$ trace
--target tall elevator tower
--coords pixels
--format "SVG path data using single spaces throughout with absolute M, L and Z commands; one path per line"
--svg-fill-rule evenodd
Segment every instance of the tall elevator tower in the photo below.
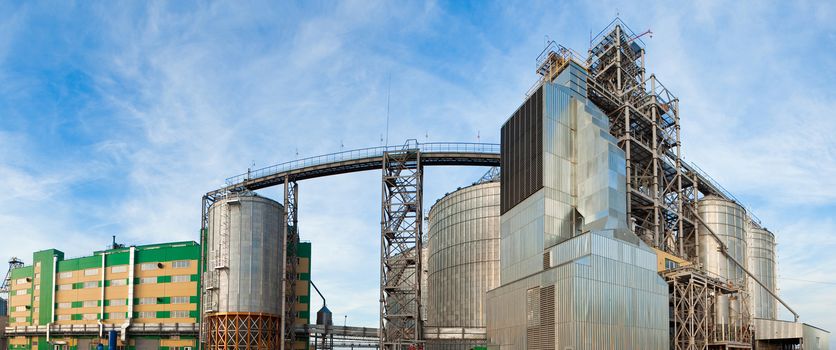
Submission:
M 500 287 L 488 292 L 487 318 L 489 343 L 504 349 L 665 349 L 669 345 L 667 284 L 657 275 L 655 252 L 629 229 L 627 224 L 625 154 L 609 131 L 609 121 L 599 108 L 587 99 L 587 70 L 563 49 L 549 55 L 541 67 L 542 83 L 501 128 L 501 200 Z

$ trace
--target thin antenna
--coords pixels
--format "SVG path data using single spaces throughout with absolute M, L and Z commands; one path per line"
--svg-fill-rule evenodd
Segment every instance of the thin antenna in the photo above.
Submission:
M 389 145 L 388 141 L 389 131 L 390 108 L 391 83 L 391 72 L 389 75 L 388 82 L 387 97 L 386 118 L 386 130 L 385 145 L 387 146 Z
M 344 149 L 344 145 L 343 140 L 340 141 L 341 145 L 340 143 L 341 150 Z
M 480 140 L 480 132 L 481 131 L 477 130 L 477 142 L 481 141 Z
M 425 130 L 425 140 L 428 141 L 428 132 L 429 131 Z
M 295 155 L 297 159 L 299 156 L 298 146 L 295 150 Z

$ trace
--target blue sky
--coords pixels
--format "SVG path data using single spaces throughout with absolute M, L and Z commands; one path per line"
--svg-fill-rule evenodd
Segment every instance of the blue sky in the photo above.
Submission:
M 650 28 L 655 35 L 646 39 L 649 71 L 680 98 L 684 156 L 702 167 L 747 204 L 779 238 L 780 291 L 806 322 L 836 331 L 836 218 L 836 117 L 836 82 L 836 6 L 829 1 L 675 2 L 541 2 L 518 4 L 507 2 L 194 2 L 29 2 L 0 4 L 0 190 L 7 195 L 0 211 L 0 258 L 18 256 L 29 261 L 33 250 L 55 247 L 74 257 L 106 246 L 114 233 L 122 242 L 134 244 L 197 239 L 201 195 L 254 164 L 259 167 L 296 158 L 379 145 L 385 130 L 387 90 L 391 79 L 390 143 L 406 140 L 498 142 L 500 125 L 519 104 L 535 79 L 535 60 L 547 37 L 583 53 L 588 48 L 590 32 L 598 32 L 618 13 L 636 32 Z M 314 279 L 326 294 L 336 318 L 347 313 L 350 324 L 377 325 L 378 271 L 379 173 L 371 172 L 301 182 L 301 236 L 314 242 Z M 475 180 L 485 169 L 427 169 L 426 203 Z M 278 189 L 262 191 L 278 199 Z

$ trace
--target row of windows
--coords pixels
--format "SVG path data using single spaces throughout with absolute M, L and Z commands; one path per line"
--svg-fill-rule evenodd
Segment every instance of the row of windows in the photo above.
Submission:
M 56 315 L 56 319 L 59 321 L 82 320 L 98 320 L 98 314 L 94 313 L 85 313 L 76 315 L 66 314 Z M 191 318 L 190 311 L 186 310 L 179 310 L 175 311 L 170 311 L 167 318 Z M 157 311 L 145 311 L 136 313 L 137 318 L 159 318 Z M 111 312 L 107 314 L 107 319 L 126 319 L 126 312 Z M 23 323 L 29 322 L 28 321 L 27 317 L 16 317 L 14 322 Z
M 85 282 L 82 282 L 76 289 L 96 288 L 100 286 L 98 281 L 89 281 Z M 191 275 L 175 275 L 171 277 L 171 282 L 191 282 Z M 158 277 L 145 277 L 137 280 L 137 284 L 151 284 L 158 283 Z M 127 285 L 127 279 L 118 279 L 116 280 L 109 280 L 109 286 L 122 286 Z M 73 290 L 73 284 L 63 284 L 57 286 L 57 290 L 63 291 L 64 290 Z M 17 295 L 26 294 L 26 290 L 21 290 L 24 292 L 18 291 Z
M 191 262 L 187 260 L 180 260 L 178 261 L 172 261 L 172 268 L 188 268 Z M 160 268 L 161 263 L 144 263 L 139 266 L 142 271 Z M 112 273 L 123 273 L 128 271 L 128 265 L 118 265 L 110 268 Z M 95 276 L 99 275 L 99 268 L 84 269 L 84 276 Z M 74 274 L 74 271 L 68 271 L 66 272 L 62 272 L 58 274 L 59 279 L 71 278 Z M 18 284 L 26 283 L 28 279 L 17 279 Z

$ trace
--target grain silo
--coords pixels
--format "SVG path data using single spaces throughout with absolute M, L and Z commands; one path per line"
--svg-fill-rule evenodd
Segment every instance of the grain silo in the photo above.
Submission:
M 711 277 L 717 277 L 741 289 L 746 289 L 747 278 L 744 270 L 731 259 L 721 252 L 720 245 L 707 228 L 711 229 L 727 247 L 729 255 L 739 262 L 745 265 L 747 254 L 747 247 L 745 225 L 746 216 L 744 208 L 734 202 L 715 196 L 707 196 L 698 201 L 698 212 L 705 224 L 698 227 L 699 241 L 699 249 L 698 253 L 700 262 Z M 741 325 L 748 313 L 747 306 L 748 302 L 737 297 L 721 296 L 717 298 L 716 313 L 716 324 L 721 325 Z
M 248 192 L 230 195 L 216 202 L 209 208 L 208 229 L 206 240 L 207 268 L 204 274 L 204 302 L 206 341 L 208 349 L 278 349 L 280 345 L 281 323 L 281 292 L 282 276 L 284 272 L 283 240 L 283 207 L 277 202 Z
M 771 232 L 755 223 L 750 221 L 747 227 L 747 239 L 748 253 L 747 268 L 758 280 L 769 288 L 773 293 L 777 293 L 776 270 L 775 237 Z M 748 289 L 751 300 L 751 313 L 754 318 L 769 319 L 777 319 L 777 300 L 766 290 L 761 286 L 753 281 L 750 281 Z
M 484 342 L 486 322 L 486 291 L 499 286 L 499 222 L 500 182 L 485 182 L 457 190 L 440 199 L 431 209 L 429 214 L 428 301 L 425 333 L 428 349 L 467 349 Z

